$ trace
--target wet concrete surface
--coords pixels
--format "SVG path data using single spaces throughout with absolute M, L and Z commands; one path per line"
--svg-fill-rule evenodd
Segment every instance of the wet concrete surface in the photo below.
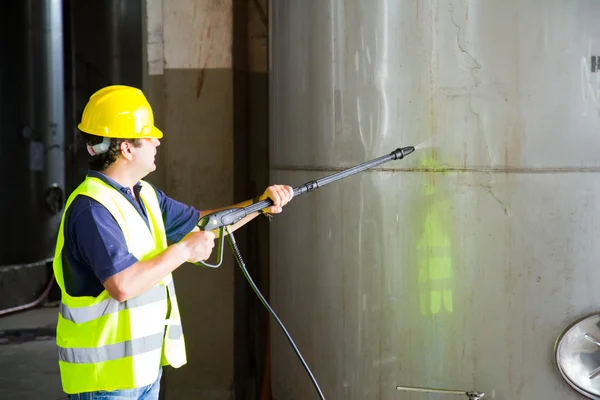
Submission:
M 55 331 L 58 307 L 44 307 L 6 316 L 0 318 L 0 400 L 52 400 L 67 399 L 61 388 L 55 341 Z

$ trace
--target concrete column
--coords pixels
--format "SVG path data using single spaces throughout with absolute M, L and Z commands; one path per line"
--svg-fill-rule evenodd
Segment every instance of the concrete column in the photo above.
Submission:
M 156 113 L 156 123 L 166 134 L 159 150 L 158 170 L 151 178 L 171 197 L 201 209 L 215 208 L 233 203 L 233 79 L 231 55 L 232 41 L 232 0 L 147 0 L 145 13 L 147 38 L 145 90 Z M 228 247 L 225 251 L 226 259 L 220 269 L 211 269 L 188 265 L 181 266 L 174 274 L 188 350 L 188 364 L 180 369 L 167 368 L 164 389 L 167 399 L 228 399 L 232 396 L 233 378 L 233 264 Z

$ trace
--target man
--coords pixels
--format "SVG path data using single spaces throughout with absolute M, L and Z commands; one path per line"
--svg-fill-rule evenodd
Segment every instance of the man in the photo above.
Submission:
M 83 133 L 91 158 L 89 171 L 85 180 L 70 196 L 66 204 L 59 231 L 53 266 L 57 282 L 61 290 L 61 301 L 57 329 L 57 339 L 62 386 L 69 399 L 158 399 L 159 384 L 163 366 L 168 365 L 178 368 L 186 363 L 185 345 L 176 295 L 171 273 L 183 263 L 208 260 L 214 245 L 215 233 L 201 231 L 197 226 L 199 218 L 215 210 L 201 212 L 172 199 L 142 179 L 155 169 L 156 150 L 163 135 L 155 126 L 152 109 L 141 90 L 125 86 L 109 86 L 98 91 L 90 98 L 78 127 Z M 293 197 L 293 188 L 283 185 L 272 185 L 256 200 L 273 199 L 273 206 L 262 211 L 278 214 Z M 255 213 L 238 222 L 232 229 L 236 229 L 259 214 Z M 250 205 L 252 201 L 247 201 L 231 207 Z

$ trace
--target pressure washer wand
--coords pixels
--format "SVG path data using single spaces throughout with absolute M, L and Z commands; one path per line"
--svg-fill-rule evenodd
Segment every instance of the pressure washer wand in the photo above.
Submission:
M 302 185 L 293 188 L 294 197 L 317 189 L 325 185 L 375 167 L 390 161 L 402 159 L 416 150 L 412 145 L 404 148 L 399 148 L 388 154 L 328 176 L 317 180 L 308 182 Z M 229 209 L 218 211 L 203 218 L 199 223 L 199 227 L 204 230 L 213 230 L 234 224 L 250 214 L 256 212 L 273 205 L 272 199 L 266 199 L 242 208 Z
M 217 264 L 212 265 L 202 261 L 194 264 L 215 268 L 221 265 L 223 257 L 223 243 L 226 235 L 232 248 L 236 260 L 250 285 L 266 308 L 276 321 L 289 341 L 309 376 L 321 400 L 326 399 L 314 376 L 286 328 L 275 312 L 270 306 L 252 279 L 247 269 L 235 240 L 233 232 L 227 229 L 227 235 L 224 234 L 225 228 L 237 222 L 251 213 L 259 211 L 274 204 L 270 198 L 243 208 L 236 208 L 219 211 L 202 218 L 197 225 L 203 230 L 213 230 L 218 229 L 220 233 L 217 252 L 218 256 Z M 389 154 L 320 179 L 303 184 L 293 189 L 295 196 L 311 191 L 330 183 L 393 160 L 402 159 L 416 150 L 412 146 L 397 149 Z

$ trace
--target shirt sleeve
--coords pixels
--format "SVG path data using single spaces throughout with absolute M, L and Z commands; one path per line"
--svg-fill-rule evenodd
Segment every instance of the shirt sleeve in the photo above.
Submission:
M 169 242 L 174 243 L 178 242 L 193 229 L 197 224 L 200 218 L 200 211 L 192 207 L 177 201 L 167 196 L 160 190 L 155 188 L 159 202 L 165 227 L 167 239 Z
M 80 199 L 84 204 L 77 213 L 70 216 L 71 220 L 69 224 L 71 229 L 68 233 L 68 239 L 71 245 L 76 246 L 76 250 L 82 262 L 90 266 L 97 278 L 102 282 L 119 272 L 129 267 L 139 260 L 131 253 L 130 253 L 123 233 L 117 222 L 107 209 L 95 200 L 85 196 L 85 199 Z

